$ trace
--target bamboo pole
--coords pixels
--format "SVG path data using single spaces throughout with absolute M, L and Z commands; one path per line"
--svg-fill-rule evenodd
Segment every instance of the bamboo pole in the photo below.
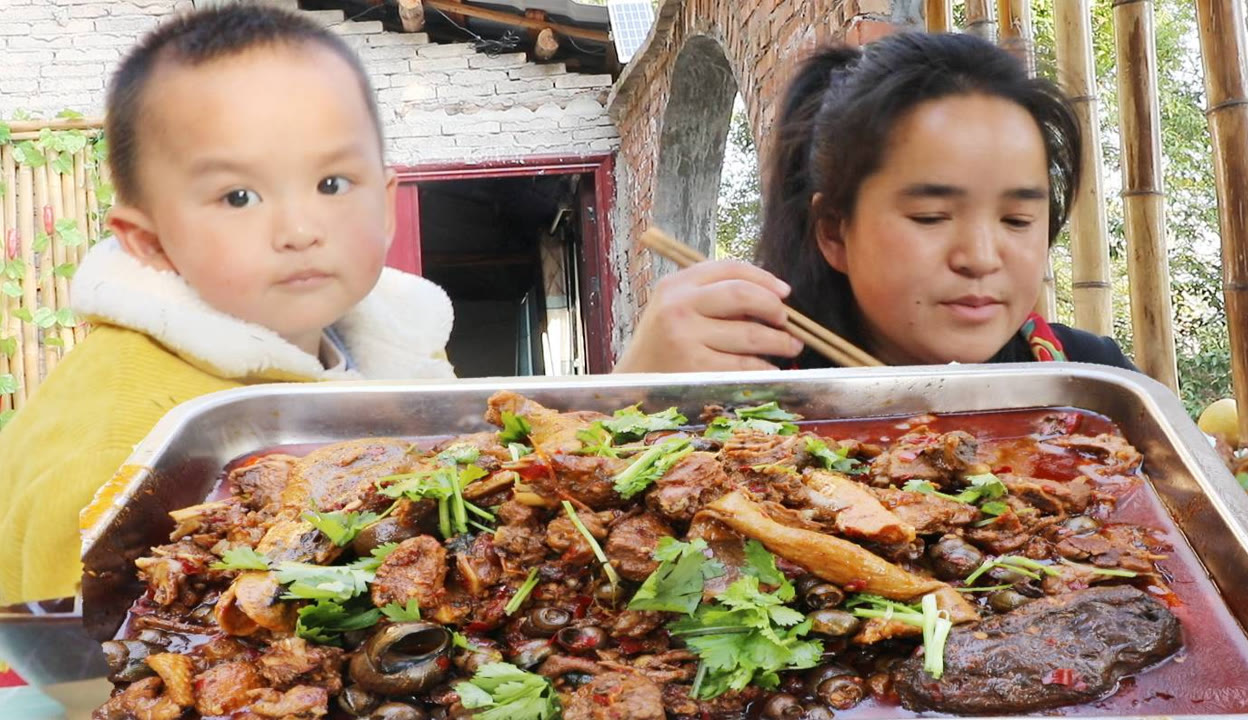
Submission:
M 954 30 L 953 17 L 953 9 L 951 0 L 925 0 L 925 17 L 927 31 L 932 33 L 949 32 Z
M 55 221 L 72 217 L 72 176 L 70 177 L 71 193 L 67 202 L 65 190 L 65 177 L 50 169 L 50 178 L 49 199 Z M 68 278 L 53 273 L 50 280 L 51 285 L 49 289 L 54 290 L 55 303 L 50 306 L 57 310 L 70 305 Z M 49 248 L 52 252 L 52 261 L 51 266 L 53 270 L 69 262 L 69 250 L 57 235 L 53 234 Z M 45 340 L 50 335 L 60 338 L 62 346 L 57 353 L 58 358 L 73 347 L 73 340 L 72 328 L 62 327 L 59 324 L 45 331 Z
M 1171 322 L 1173 316 L 1166 249 L 1164 180 L 1162 175 L 1156 53 L 1154 40 L 1153 7 L 1151 0 L 1114 0 L 1113 5 L 1121 133 L 1123 140 L 1123 193 L 1135 360 L 1142 370 L 1177 392 L 1178 388 L 1175 347 Z
M 0 233 L 0 269 L 10 260 L 10 252 L 15 256 L 17 251 L 16 240 L 16 229 L 10 216 L 3 208 L 18 189 L 9 179 L 8 174 L 0 171 Z M 10 331 L 10 314 L 15 301 L 6 294 L 0 293 L 0 340 L 13 337 Z M 4 349 L 0 347 L 0 376 L 11 374 L 10 359 Z M 13 409 L 14 398 L 8 393 L 0 393 L 0 413 Z M 0 286 L 8 280 L 0 274 Z
M 11 145 L 0 146 L 0 179 L 7 189 L 3 199 L 2 212 L 6 229 L 4 240 L 7 254 L 8 243 L 13 242 L 15 247 L 20 247 L 20 232 L 17 201 L 20 189 Z M 25 397 L 24 376 L 24 362 L 21 320 L 12 314 L 20 305 L 20 299 L 3 296 L 7 311 L 2 330 L 6 336 L 17 339 L 18 350 L 9 361 L 9 372 L 18 380 L 18 391 L 12 395 L 12 407 L 19 410 L 24 404 Z
M 1054 5 L 1056 56 L 1059 82 L 1074 107 L 1083 138 L 1081 165 L 1081 180 L 1071 213 L 1072 293 L 1076 327 L 1103 336 L 1112 335 L 1112 302 L 1108 234 L 1102 180 L 1102 152 L 1092 42 L 1090 0 L 1063 0 Z
M 49 237 L 48 247 L 36 256 L 38 272 L 33 273 L 39 282 L 38 291 L 38 304 L 31 307 L 33 313 L 41 307 L 56 308 L 55 282 L 48 266 L 51 262 L 54 240 L 51 225 L 54 218 L 49 192 L 51 171 L 48 161 L 34 169 L 35 222 Z M 40 332 L 40 344 L 43 351 L 43 367 L 39 378 L 47 377 L 55 367 L 59 358 L 59 354 L 54 346 L 45 343 L 41 340 L 55 330 L 51 328 Z M 51 151 L 45 151 L 45 157 L 55 156 Z M 33 265 L 29 270 L 36 270 Z
M 998 44 L 1018 56 L 1026 65 L 1029 75 L 1035 76 L 1034 35 L 1030 0 L 998 0 Z
M 100 130 L 105 122 L 102 118 L 81 118 L 79 119 L 64 119 L 17 121 L 8 123 L 11 133 L 16 136 L 20 133 L 33 133 L 37 136 L 43 129 L 58 130 Z
M 1238 411 L 1239 435 L 1242 444 L 1248 445 L 1248 185 L 1248 155 L 1244 154 L 1248 143 L 1248 47 L 1245 30 L 1245 8 L 1243 0 L 1198 0 L 1196 4 L 1208 107 L 1207 116 L 1212 139 L 1223 262 L 1223 286 L 1232 355 L 1232 376 Z
M 996 39 L 996 23 L 993 10 L 992 0 L 966 0 L 965 9 L 965 31 L 994 43 Z
M 90 149 L 85 149 L 75 154 L 74 163 L 74 178 L 75 218 L 83 234 L 85 242 L 74 249 L 72 260 L 76 268 L 80 265 L 92 237 L 88 206 L 87 191 L 86 154 Z M 86 334 L 84 326 L 79 322 L 72 328 L 76 344 L 82 342 Z
M 37 268 L 33 244 L 35 233 L 35 217 L 34 176 L 30 166 L 20 165 L 17 171 L 18 202 L 17 213 L 21 254 L 26 267 L 22 285 L 23 291 L 22 306 L 32 313 L 37 307 Z M 23 322 L 21 327 L 22 335 L 23 373 L 18 382 L 24 387 L 25 397 L 29 399 L 39 384 L 39 345 L 37 327 L 31 322 Z

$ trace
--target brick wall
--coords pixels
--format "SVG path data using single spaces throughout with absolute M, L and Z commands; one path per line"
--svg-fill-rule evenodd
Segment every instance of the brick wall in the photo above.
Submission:
M 835 41 L 863 44 L 903 26 L 918 25 L 922 0 L 662 0 L 648 43 L 628 67 L 615 86 L 609 106 L 622 138 L 617 165 L 618 195 L 612 222 L 616 241 L 612 252 L 619 284 L 616 294 L 614 347 L 618 353 L 628 337 L 653 284 L 654 270 L 650 256 L 637 246 L 637 237 L 652 222 L 661 149 L 662 124 L 677 58 L 689 37 L 705 36 L 717 41 L 734 73 L 754 131 L 757 146 L 766 154 L 768 132 L 788 76 L 804 53 L 819 44 Z
M 362 57 L 375 87 L 388 138 L 388 162 L 408 166 L 432 162 L 475 161 L 536 155 L 574 155 L 608 152 L 618 148 L 618 136 L 604 108 L 612 80 L 609 76 L 569 73 L 563 65 L 527 63 L 522 53 L 490 57 L 477 53 L 470 44 L 435 44 L 424 35 L 386 32 L 379 21 L 345 22 L 342 11 L 317 11 L 307 13 L 343 36 Z M 95 117 L 102 115 L 105 83 L 122 53 L 142 34 L 164 18 L 196 4 L 189 0 L 0 0 L 0 118 L 9 118 L 22 109 L 49 117 L 66 108 Z M 295 0 L 273 0 L 278 4 L 295 7 Z

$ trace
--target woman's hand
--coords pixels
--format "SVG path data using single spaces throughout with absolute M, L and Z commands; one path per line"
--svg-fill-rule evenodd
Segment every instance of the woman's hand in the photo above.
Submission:
M 717 261 L 701 263 L 663 278 L 657 284 L 629 343 L 613 372 L 665 372 L 758 370 L 776 367 L 759 356 L 794 357 L 801 351 L 803 344 L 782 330 L 786 317 L 783 299 L 791 292 L 788 285 L 764 270 L 740 261 Z

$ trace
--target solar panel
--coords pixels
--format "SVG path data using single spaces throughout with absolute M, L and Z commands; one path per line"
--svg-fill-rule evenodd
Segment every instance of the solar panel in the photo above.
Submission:
M 607 4 L 611 28 L 611 33 L 620 62 L 627 63 L 643 44 L 654 21 L 654 10 L 650 0 L 608 0 Z

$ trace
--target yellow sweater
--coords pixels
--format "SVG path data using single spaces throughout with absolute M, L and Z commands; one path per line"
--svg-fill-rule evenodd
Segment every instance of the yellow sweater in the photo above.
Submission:
M 6 559 L 0 567 L 0 605 L 75 595 L 80 574 L 78 512 L 90 502 L 96 490 L 122 465 L 134 447 L 169 409 L 186 400 L 243 384 L 200 371 L 144 334 L 107 325 L 96 329 L 61 362 L 0 436 L 0 538 Z
M 368 379 L 399 380 L 454 377 L 444 353 L 453 318 L 450 301 L 439 287 L 420 278 L 386 268 L 371 293 L 333 326 L 356 367 L 326 369 L 321 362 L 268 330 L 216 311 L 205 303 L 178 275 L 141 266 L 111 241 L 93 247 L 74 276 L 72 292 L 76 312 L 97 328 L 66 356 L 0 434 L 0 606 L 76 595 L 81 575 L 79 513 L 125 461 L 165 412 L 182 402 L 209 393 L 259 382 Z

